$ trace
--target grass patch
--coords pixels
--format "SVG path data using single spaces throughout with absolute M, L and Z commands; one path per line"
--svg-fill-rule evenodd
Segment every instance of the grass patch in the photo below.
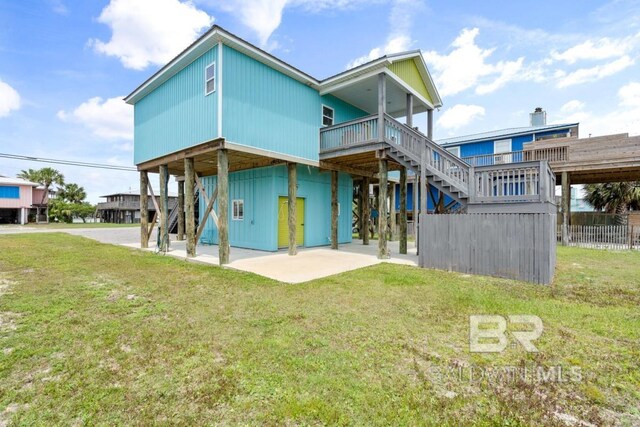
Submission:
M 247 273 L 188 263 L 64 234 L 0 235 L 0 419 L 18 424 L 124 424 L 415 425 L 504 425 L 561 424 L 572 417 L 597 424 L 636 424 L 640 422 L 640 254 L 559 248 L 557 279 L 551 287 L 387 264 L 379 265 L 299 285 L 287 285 Z M 481 354 L 468 352 L 468 316 L 472 314 L 535 314 L 543 319 L 545 331 L 536 344 L 541 352 L 528 354 L 520 347 L 509 347 L 501 354 Z M 465 377 L 472 369 L 485 373 L 509 366 L 567 370 L 563 381 Z M 570 369 L 577 369 L 581 378 L 570 377 Z

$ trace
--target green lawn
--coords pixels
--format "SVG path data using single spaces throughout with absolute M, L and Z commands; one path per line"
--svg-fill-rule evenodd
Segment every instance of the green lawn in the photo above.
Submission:
M 638 425 L 640 414 L 640 254 L 559 248 L 557 279 L 552 287 L 385 264 L 299 285 L 287 285 L 250 274 L 190 263 L 58 233 L 0 237 L 0 423 L 53 425 L 246 424 L 289 425 L 341 424 L 346 425 L 558 425 L 571 417 L 597 424 Z M 541 352 L 528 354 L 520 346 L 509 346 L 504 353 L 469 353 L 469 314 L 535 314 L 543 320 L 545 331 L 535 343 Z M 512 366 L 546 370 L 561 367 L 566 374 L 561 381 L 489 377 L 487 373 Z M 486 373 L 484 377 L 467 378 L 471 371 Z
M 133 227 L 139 227 L 139 224 L 126 224 L 104 223 L 57 223 L 54 222 L 46 224 L 39 224 L 31 223 L 26 226 L 31 228 L 52 229 L 84 228 L 110 228 Z

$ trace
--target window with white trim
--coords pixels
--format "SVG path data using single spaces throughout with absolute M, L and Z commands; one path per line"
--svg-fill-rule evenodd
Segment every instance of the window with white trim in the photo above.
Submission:
M 458 157 L 460 157 L 460 146 L 457 146 L 453 147 L 447 147 L 446 150 Z
M 214 62 L 206 67 L 205 72 L 205 95 L 209 95 L 209 94 L 214 92 L 216 88 L 216 82 L 215 84 L 216 76 L 216 68 Z
M 244 218 L 244 202 L 242 199 L 232 200 L 232 219 L 235 220 L 243 220 Z
M 332 126 L 334 123 L 334 110 L 331 108 L 324 105 L 322 105 L 322 125 L 325 126 Z
M 494 142 L 494 154 L 498 154 L 511 152 L 512 150 L 512 140 L 510 139 L 506 139 L 504 140 L 498 140 Z

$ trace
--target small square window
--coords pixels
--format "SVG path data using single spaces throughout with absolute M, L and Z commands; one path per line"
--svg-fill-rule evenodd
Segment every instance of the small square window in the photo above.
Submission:
M 232 219 L 235 220 L 243 220 L 244 218 L 244 201 L 242 200 L 233 200 L 232 205 Z
M 460 157 L 460 147 L 458 146 L 454 146 L 456 147 L 450 147 L 446 148 L 446 150 L 458 157 Z
M 334 123 L 334 110 L 331 108 L 323 105 L 322 108 L 322 122 L 323 126 L 332 126 Z
M 215 63 L 213 63 L 206 67 L 205 74 L 205 96 L 215 91 L 216 86 L 215 83 L 216 80 L 215 77 L 216 74 Z

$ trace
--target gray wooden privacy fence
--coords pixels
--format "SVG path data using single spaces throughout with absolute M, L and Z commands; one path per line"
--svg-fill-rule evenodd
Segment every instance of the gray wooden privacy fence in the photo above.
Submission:
M 507 278 L 543 284 L 548 284 L 552 282 L 556 260 L 556 213 L 516 213 L 510 214 L 478 213 L 446 215 L 421 214 L 419 230 L 419 265 L 422 267 Z
M 621 250 L 640 249 L 640 227 L 631 225 L 571 225 L 569 228 L 569 246 L 590 248 L 597 249 L 604 249 Z M 561 225 L 557 225 L 557 241 L 561 243 Z

